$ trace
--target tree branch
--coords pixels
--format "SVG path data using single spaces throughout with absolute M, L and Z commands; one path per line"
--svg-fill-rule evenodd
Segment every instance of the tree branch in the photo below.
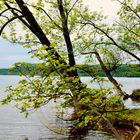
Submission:
M 132 30 L 133 27 L 129 29 L 128 27 L 116 21 L 116 23 L 117 23 L 121 26 L 126 29 L 130 32 L 139 37 L 140 37 L 140 35 L 133 31 Z
M 70 13 L 78 1 L 79 0 L 76 0 L 70 9 L 67 13 L 68 15 Z
M 69 33 L 68 27 L 68 23 L 67 18 L 68 18 L 65 13 L 65 10 L 64 9 L 62 0 L 57 0 L 59 10 L 61 18 L 62 26 L 63 30 L 61 31 L 63 31 L 63 35 L 66 43 L 68 54 L 69 62 L 70 66 L 74 66 L 76 62 L 75 61 L 73 48 L 71 40 Z M 75 70 L 75 74 L 78 75 L 77 70 Z
M 6 16 L 5 15 L 1 15 L 1 17 L 3 17 L 7 19 L 8 20 L 10 19 Z
M 115 135 L 119 140 L 124 140 L 118 133 L 117 131 L 108 119 L 104 116 L 101 117 L 106 121 L 106 122 L 108 126 L 109 128 L 110 126 L 110 128 Z M 93 111 L 98 115 L 102 115 L 100 113 L 95 110 Z
M 13 21 L 18 18 L 22 18 L 24 16 L 17 16 L 15 17 L 14 17 L 9 20 L 4 24 L 0 30 L 0 37 L 2 33 L 2 32 L 7 25 Z
M 133 12 L 137 18 L 138 17 L 140 20 L 140 17 L 138 13 L 128 5 L 127 6 L 126 2 L 122 2 L 119 0 L 115 0 L 117 1 L 124 6 L 128 8 L 129 8 L 129 10 Z M 125 6 L 125 4 L 126 4 L 126 5 Z
M 0 16 L 6 12 L 10 10 L 14 10 L 22 14 L 23 13 L 19 10 L 15 8 L 8 6 L 10 5 L 6 2 L 3 3 L 9 8 L 7 9 L 6 9 L 0 13 Z
M 122 47 L 110 36 L 102 29 L 96 26 L 93 22 L 88 20 L 88 22 L 82 23 L 81 21 L 81 24 L 86 24 L 84 25 L 88 24 L 99 30 L 101 32 L 108 38 L 112 41 L 115 46 L 127 53 L 132 56 L 139 61 L 140 61 L 140 58 L 131 52 L 126 49 Z
M 11 10 L 11 11 L 14 16 L 18 17 L 21 22 L 24 23 L 25 26 L 27 26 L 27 28 L 29 28 L 33 32 L 33 30 L 32 29 L 31 26 L 26 21 L 22 19 L 22 17 L 19 17 L 19 15 L 14 10 L 18 11 L 19 12 L 22 14 L 22 12 L 19 10 L 18 9 L 12 7 L 8 3 L 5 2 L 4 4 L 6 5 L 9 10 Z M 23 17 L 24 17 L 24 16 Z
M 31 44 L 33 43 L 42 44 L 38 41 L 29 41 L 31 40 L 27 41 L 18 41 L 12 42 L 11 40 L 7 39 L 6 40 L 11 43 L 24 44 Z
M 43 8 L 36 6 L 31 6 L 38 9 L 41 9 L 47 16 L 50 20 L 51 21 L 57 26 L 55 27 L 58 27 L 61 31 L 62 29 L 63 28 L 59 26 L 50 16 Z
M 25 5 L 23 1 L 24 0 L 15 0 L 18 5 L 20 8 L 24 17 L 25 17 L 29 24 L 33 33 L 37 36 L 44 46 L 45 45 L 50 46 L 50 42 L 46 36 L 45 35 L 41 28 L 38 24 L 34 17 L 27 7 Z

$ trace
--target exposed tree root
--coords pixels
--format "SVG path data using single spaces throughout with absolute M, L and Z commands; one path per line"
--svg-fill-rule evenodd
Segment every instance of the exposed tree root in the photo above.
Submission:
M 51 124 L 47 119 L 41 109 L 38 109 L 37 112 L 37 114 L 40 120 L 43 124 L 46 127 L 50 130 L 56 133 L 63 135 L 69 135 L 71 131 L 72 133 L 73 131 L 77 133 L 73 133 L 76 134 L 79 132 L 82 132 L 84 129 L 83 130 L 79 128 L 75 129 L 77 128 L 73 129 L 74 128 L 70 129 L 65 127 L 61 127 Z M 109 127 L 115 135 L 117 139 L 121 140 L 125 140 L 124 139 L 118 132 L 108 119 L 104 116 L 101 117 L 105 120 L 107 127 L 108 125 L 108 129 Z M 133 140 L 139 140 L 140 132 L 140 127 L 136 124 L 132 126 L 138 131 L 129 139 L 133 138 L 131 139 Z M 74 117 L 70 115 L 65 117 L 60 112 L 56 115 L 58 115 L 57 117 L 63 120 L 68 121 L 72 119 Z M 94 111 L 97 115 L 101 115 L 98 111 L 94 110 Z
M 140 135 L 140 127 L 136 125 L 133 125 L 134 127 L 137 131 L 132 138 L 132 140 L 140 140 L 138 138 Z
M 108 126 L 119 140 L 124 140 L 122 136 L 120 135 L 119 134 L 112 124 L 111 123 L 106 117 L 102 116 L 102 117 L 106 122 Z M 100 115 L 100 113 L 95 110 L 93 111 L 98 115 Z

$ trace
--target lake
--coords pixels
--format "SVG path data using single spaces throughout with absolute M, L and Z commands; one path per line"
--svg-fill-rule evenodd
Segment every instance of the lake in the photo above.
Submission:
M 116 139 L 109 135 L 104 132 L 96 131 L 89 131 L 89 133 L 85 136 L 70 138 L 66 135 L 61 135 L 53 132 L 46 127 L 45 126 L 38 113 L 34 112 L 31 113 L 28 118 L 25 119 L 24 115 L 20 113 L 21 112 L 17 109 L 11 104 L 10 105 L 0 106 L 0 140 L 114 140 Z M 55 115 L 55 108 L 53 103 L 51 103 L 42 109 L 46 117 L 50 123 L 50 125 L 64 126 L 67 125 L 63 121 L 58 119 Z M 140 82 L 140 78 L 116 78 L 120 84 L 124 85 L 122 89 L 128 93 L 131 93 L 133 89 L 139 88 Z M 16 85 L 16 84 L 21 78 L 18 76 L 0 76 L 0 98 L 4 97 L 4 96 L 3 92 L 6 86 L 11 85 Z M 131 108 L 140 108 L 140 104 L 139 104 L 130 100 L 125 101 L 125 105 Z M 91 86 L 92 88 L 93 84 L 89 83 L 90 79 L 89 77 L 82 77 L 81 80 L 87 83 L 90 88 Z M 108 87 L 112 85 L 108 83 L 107 83 L 103 86 Z M 94 85 L 96 87 L 99 85 Z

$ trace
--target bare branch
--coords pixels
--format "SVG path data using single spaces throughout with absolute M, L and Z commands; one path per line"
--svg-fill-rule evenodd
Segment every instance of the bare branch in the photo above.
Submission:
M 139 18 L 140 20 L 140 17 L 138 13 L 128 5 L 124 5 L 127 3 L 123 2 L 119 1 L 121 0 L 115 0 L 117 1 L 124 6 L 128 8 L 129 8 L 129 10 L 135 14 L 135 16 Z
M 50 42 L 39 25 L 33 15 L 30 11 L 26 5 L 25 7 L 25 4 L 23 0 L 15 0 L 15 1 L 21 10 L 23 15 L 28 22 L 31 28 L 29 28 L 38 38 L 42 43 L 43 45 L 50 46 Z
M 8 9 L 11 9 L 11 11 L 14 16 L 18 17 L 20 21 L 28 28 L 29 28 L 32 32 L 34 32 L 31 26 L 24 19 L 22 19 L 22 17 L 19 17 L 19 15 L 14 11 L 15 10 L 15 8 L 12 8 L 8 3 L 5 2 L 5 4 L 7 6 Z M 23 15 L 22 12 L 20 10 L 16 9 L 16 11 L 20 12 Z M 23 17 L 24 17 L 24 16 Z
M 116 21 L 116 23 L 117 23 L 121 26 L 128 30 L 130 32 L 139 37 L 140 37 L 140 35 L 133 31 L 132 30 L 133 27 L 137 25 L 136 23 L 131 29 L 124 25 Z
M 10 9 L 6 9 L 0 13 L 0 16 L 4 13 Z
M 96 54 L 96 51 L 92 51 L 88 52 L 81 52 L 82 55 L 92 54 Z
M 4 24 L 0 30 L 0 34 L 1 36 L 2 32 L 7 25 L 16 19 L 24 17 L 22 16 L 17 16 L 15 17 L 14 17 L 9 20 Z
M 55 27 L 58 27 L 61 31 L 62 29 L 63 28 L 59 26 L 50 16 L 42 7 L 32 6 L 38 9 L 41 9 L 47 16 L 50 20 L 51 21 L 57 26 Z
M 78 1 L 79 0 L 76 0 L 70 9 L 67 14 L 69 14 L 72 10 Z
M 9 18 L 7 16 L 3 15 L 0 16 L 3 17 L 9 20 Z
M 34 43 L 41 44 L 41 42 L 37 41 L 18 41 L 12 42 L 11 40 L 7 39 L 6 39 L 8 42 L 16 44 L 30 44 Z
M 6 12 L 10 10 L 14 10 L 22 14 L 23 13 L 19 10 L 15 8 L 9 6 L 9 5 L 6 1 L 4 4 L 9 8 L 7 9 L 6 9 L 0 13 L 0 16 Z
M 92 22 L 92 21 L 86 20 L 89 22 L 81 22 L 81 24 L 88 25 L 90 25 L 97 29 L 101 32 L 108 38 L 112 41 L 115 46 L 127 53 L 132 56 L 139 61 L 140 61 L 140 58 L 131 52 L 124 48 L 119 45 L 111 36 L 102 29 L 96 26 L 95 23 Z

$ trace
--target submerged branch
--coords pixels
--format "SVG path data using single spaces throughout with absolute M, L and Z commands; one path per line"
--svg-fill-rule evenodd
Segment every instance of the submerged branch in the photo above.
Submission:
M 117 131 L 108 119 L 104 116 L 101 117 L 106 121 L 107 124 L 115 135 L 119 140 L 124 140 L 119 134 Z M 95 110 L 93 111 L 98 115 L 102 115 L 100 113 Z
M 55 125 L 54 125 L 47 120 L 45 116 L 41 110 L 42 109 L 38 109 L 37 112 L 37 114 L 40 120 L 43 124 L 43 125 L 49 129 L 50 130 L 58 134 L 64 135 L 68 134 L 68 129 L 67 128 L 59 127 Z

